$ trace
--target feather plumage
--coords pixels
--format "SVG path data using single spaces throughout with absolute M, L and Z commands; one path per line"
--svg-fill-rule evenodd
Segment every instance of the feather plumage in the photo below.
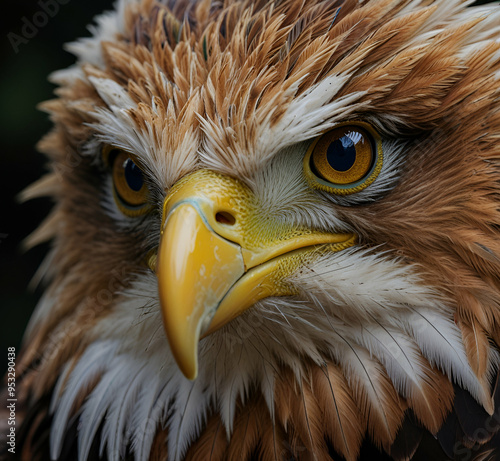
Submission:
M 493 421 L 499 406 L 500 331 L 499 144 L 500 11 L 497 6 L 469 7 L 470 1 L 375 0 L 189 1 L 119 0 L 115 11 L 99 16 L 90 37 L 67 46 L 78 60 L 73 67 L 53 74 L 57 98 L 42 105 L 56 126 L 38 145 L 51 161 L 51 172 L 23 194 L 25 200 L 47 193 L 58 203 L 43 225 L 26 241 L 29 247 L 52 238 L 53 249 L 39 272 L 50 284 L 29 325 L 20 364 L 20 446 L 23 459 L 92 460 L 307 459 L 460 459 L 465 453 L 486 460 L 498 454 L 500 426 Z M 230 198 L 247 204 L 250 228 L 259 241 L 285 239 L 285 228 L 299 232 L 356 233 L 357 244 L 338 252 L 312 252 L 286 280 L 292 294 L 265 298 L 199 343 L 199 377 L 191 383 L 179 371 L 163 331 L 157 279 L 148 262 L 157 259 L 165 198 L 197 170 L 208 170 L 244 183 L 246 194 Z M 379 134 L 383 161 L 374 183 L 355 193 L 339 195 L 314 187 L 304 173 L 303 160 L 314 139 L 342 123 L 367 123 Z M 145 177 L 150 212 L 138 218 L 123 213 L 102 147 L 107 145 L 130 154 Z

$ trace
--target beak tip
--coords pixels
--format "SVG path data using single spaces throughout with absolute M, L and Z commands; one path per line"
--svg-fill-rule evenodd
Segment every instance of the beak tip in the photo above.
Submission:
M 198 350 L 199 334 L 192 334 L 189 331 L 184 333 L 184 335 L 178 335 L 169 328 L 165 328 L 170 348 L 176 363 L 184 376 L 191 381 L 195 380 L 198 374 Z
M 193 381 L 195 381 L 197 377 L 197 370 L 196 370 L 192 373 L 194 374 L 185 374 L 185 376 L 188 380 Z
M 196 354 L 190 361 L 184 360 L 177 360 L 178 365 L 183 374 L 188 380 L 193 381 L 197 378 L 198 374 L 198 360 Z

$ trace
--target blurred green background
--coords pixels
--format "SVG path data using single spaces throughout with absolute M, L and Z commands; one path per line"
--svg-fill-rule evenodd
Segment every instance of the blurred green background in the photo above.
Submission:
M 32 232 L 47 213 L 51 205 L 49 200 L 39 199 L 20 205 L 16 200 L 18 193 L 43 174 L 45 161 L 42 155 L 38 154 L 34 147 L 41 136 L 49 130 L 51 125 L 46 114 L 35 110 L 39 102 L 52 98 L 54 86 L 47 82 L 47 75 L 55 70 L 67 67 L 74 62 L 73 56 L 63 50 L 63 44 L 78 37 L 89 36 L 87 26 L 95 15 L 113 6 L 110 0 L 33 0 L 29 1 L 10 1 L 3 9 L 1 20 L 2 37 L 0 46 L 1 58 L 0 87 L 0 131 L 2 168 L 0 168 L 2 199 L 0 222 L 0 361 L 2 376 L 7 359 L 6 348 L 11 345 L 19 348 L 25 327 L 41 293 L 40 289 L 33 291 L 27 287 L 49 246 L 41 246 L 24 254 L 20 245 L 23 239 Z M 57 2 L 58 11 L 50 17 L 46 14 L 46 24 L 36 27 L 35 35 L 24 43 L 18 43 L 17 53 L 11 42 L 17 38 L 11 34 L 21 35 L 27 21 L 43 24 L 42 5 L 48 2 Z M 485 0 L 476 3 L 492 3 Z

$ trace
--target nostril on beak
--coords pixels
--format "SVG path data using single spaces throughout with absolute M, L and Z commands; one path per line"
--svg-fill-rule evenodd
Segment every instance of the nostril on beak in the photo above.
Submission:
M 236 220 L 234 216 L 230 213 L 226 212 L 217 212 L 215 216 L 216 221 L 219 223 L 231 226 L 235 224 Z

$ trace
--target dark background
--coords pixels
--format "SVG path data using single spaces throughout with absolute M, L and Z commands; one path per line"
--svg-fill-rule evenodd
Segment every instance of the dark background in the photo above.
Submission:
M 74 57 L 63 49 L 63 44 L 91 34 L 86 27 L 98 13 L 113 8 L 112 0 L 30 0 L 20 1 L 10 1 L 5 5 L 1 16 L 0 51 L 1 64 L 0 81 L 0 200 L 0 377 L 4 373 L 7 361 L 7 347 L 13 346 L 19 348 L 24 330 L 42 290 L 31 290 L 28 285 L 48 248 L 48 243 L 24 253 L 21 243 L 37 226 L 52 207 L 50 199 L 38 199 L 22 204 L 17 200 L 18 193 L 42 175 L 45 170 L 46 159 L 35 150 L 35 144 L 52 127 L 47 115 L 36 109 L 38 103 L 53 98 L 54 86 L 47 81 L 47 76 L 55 70 L 66 68 L 75 62 Z M 19 44 L 17 52 L 12 45 L 8 34 L 22 35 L 25 21 L 43 23 L 43 16 L 47 19 L 46 24 L 28 32 L 34 36 L 25 43 Z M 41 4 L 53 3 L 53 16 L 37 14 L 44 11 Z
M 88 36 L 87 26 L 96 14 L 113 7 L 110 0 L 46 0 L 10 1 L 3 7 L 0 40 L 1 65 L 0 80 L 0 137 L 1 147 L 0 188 L 1 192 L 0 221 L 0 376 L 3 372 L 7 358 L 7 347 L 12 346 L 19 348 L 25 327 L 41 293 L 40 289 L 32 291 L 28 285 L 48 248 L 46 244 L 26 252 L 22 252 L 21 243 L 37 226 L 51 207 L 49 199 L 37 199 L 21 205 L 16 199 L 18 193 L 43 174 L 45 166 L 45 158 L 36 152 L 34 145 L 51 127 L 47 115 L 35 109 L 38 103 L 53 97 L 53 86 L 47 80 L 47 75 L 55 70 L 67 67 L 74 62 L 73 56 L 63 50 L 63 44 L 79 37 Z M 58 11 L 50 16 L 46 15 L 46 24 L 37 28 L 32 37 L 27 39 L 27 43 L 19 44 L 16 53 L 9 39 L 9 33 L 21 36 L 23 27 L 27 21 L 43 20 L 43 9 L 41 5 L 48 2 L 58 5 Z M 485 0 L 476 3 L 492 3 Z

